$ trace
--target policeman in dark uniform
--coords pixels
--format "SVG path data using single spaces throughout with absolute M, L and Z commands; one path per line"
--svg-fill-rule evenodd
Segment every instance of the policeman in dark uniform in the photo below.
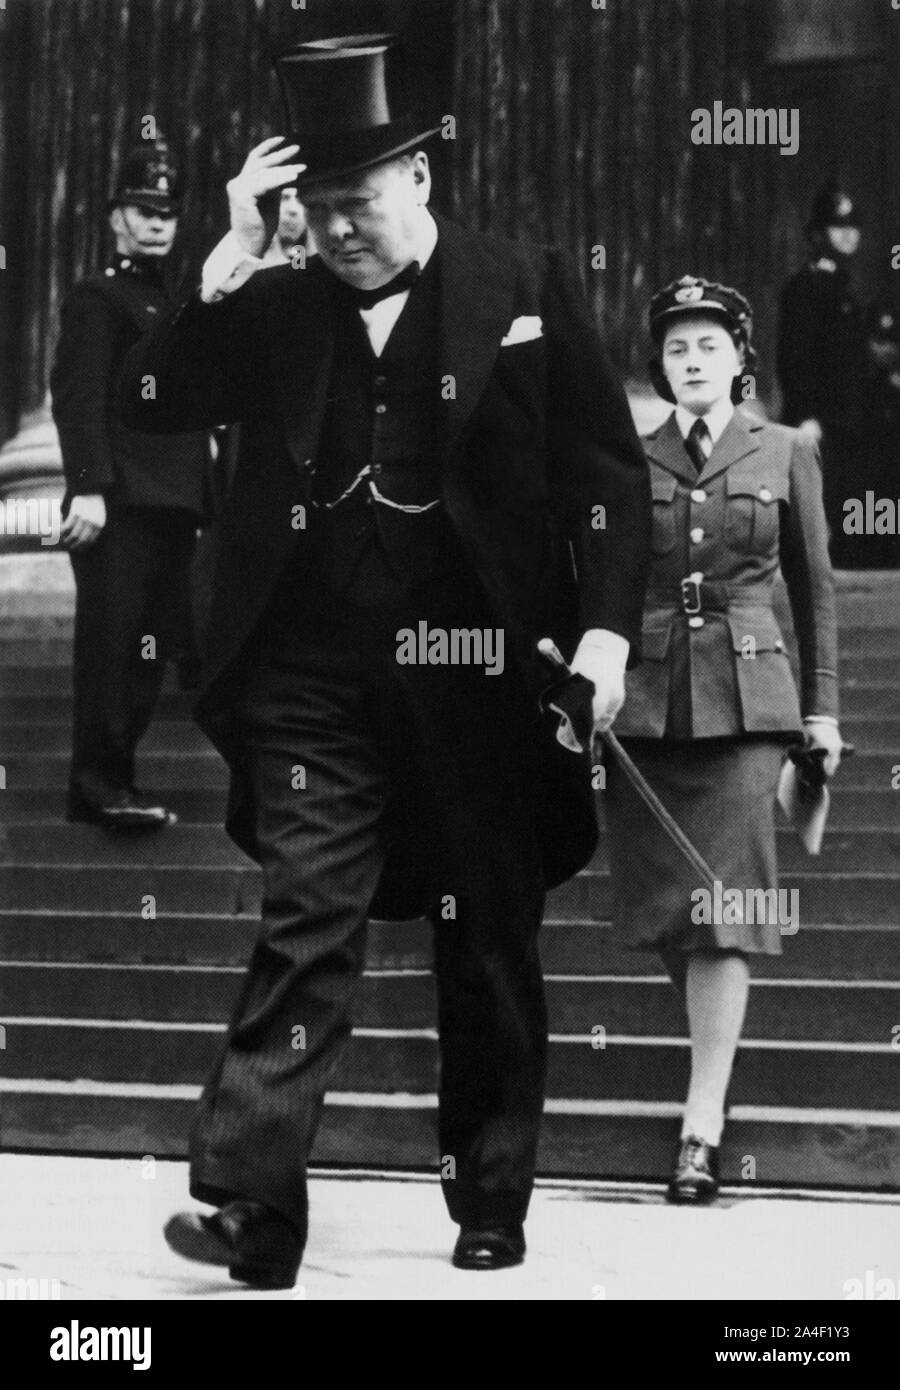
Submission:
M 850 263 L 860 240 L 859 219 L 850 197 L 830 181 L 816 197 L 806 232 L 811 254 L 806 264 L 788 281 L 781 300 L 776 366 L 783 397 L 782 422 L 800 429 L 812 443 L 820 445 L 824 475 L 824 503 L 830 534 L 830 552 L 833 565 L 852 568 L 867 562 L 860 554 L 860 539 L 846 536 L 843 529 L 844 499 L 858 495 L 857 474 L 867 447 L 864 402 L 866 344 L 863 316 L 850 279 Z
M 865 319 L 867 339 L 865 405 L 868 445 L 854 496 L 865 503 L 865 493 L 871 489 L 876 501 L 881 498 L 897 499 L 900 494 L 900 322 L 890 301 L 882 298 L 870 307 Z M 893 533 L 864 535 L 858 538 L 861 566 L 869 568 L 896 568 L 900 563 L 900 537 Z
M 66 479 L 61 539 L 70 552 L 76 583 L 73 750 L 67 808 L 68 818 L 119 828 L 165 826 L 176 817 L 156 799 L 135 789 L 135 747 L 147 728 L 161 688 L 167 656 L 186 656 L 190 650 L 188 572 L 203 500 L 207 436 L 196 432 L 159 439 L 137 433 L 119 422 L 114 407 L 116 374 L 129 348 L 170 309 L 173 301 L 163 277 L 163 264 L 173 245 L 179 207 L 178 174 L 164 141 L 134 149 L 125 160 L 109 211 L 117 249 L 107 269 L 78 283 L 65 301 L 51 387 Z

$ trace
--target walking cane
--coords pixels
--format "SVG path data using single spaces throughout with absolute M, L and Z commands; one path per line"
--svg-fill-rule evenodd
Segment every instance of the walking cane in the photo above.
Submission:
M 682 854 L 709 892 L 714 893 L 717 879 L 709 865 L 662 803 L 611 730 L 607 730 L 598 736 L 653 816 Z M 542 705 L 553 708 L 571 722 L 576 738 L 590 746 L 593 735 L 593 720 L 586 702 L 587 691 L 582 687 L 591 687 L 590 681 L 571 670 L 552 639 L 544 638 L 537 643 L 539 652 L 558 669 L 561 678 L 543 694 Z

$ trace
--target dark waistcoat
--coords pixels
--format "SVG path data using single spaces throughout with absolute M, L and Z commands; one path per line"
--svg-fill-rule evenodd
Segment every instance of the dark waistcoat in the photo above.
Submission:
M 389 503 L 425 508 L 439 498 L 440 482 L 435 441 L 440 386 L 435 353 L 438 275 L 436 250 L 413 288 L 379 358 L 375 355 L 357 307 L 339 291 L 335 296 L 338 323 L 325 418 L 313 482 L 313 506 L 309 509 L 307 534 L 299 538 L 297 564 L 312 571 L 328 590 L 366 608 L 397 603 L 425 584 L 458 568 L 459 556 L 441 503 L 421 512 L 401 511 Z

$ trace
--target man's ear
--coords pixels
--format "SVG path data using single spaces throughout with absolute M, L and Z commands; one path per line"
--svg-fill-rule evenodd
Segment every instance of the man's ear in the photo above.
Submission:
M 430 195 L 431 183 L 430 165 L 427 154 L 421 150 L 417 150 L 412 157 L 412 166 L 414 182 L 418 190 L 422 196 L 421 201 L 427 203 Z
M 112 230 L 116 235 L 120 235 L 127 230 L 121 212 L 121 208 L 117 205 L 110 211 L 109 218 L 109 224 Z

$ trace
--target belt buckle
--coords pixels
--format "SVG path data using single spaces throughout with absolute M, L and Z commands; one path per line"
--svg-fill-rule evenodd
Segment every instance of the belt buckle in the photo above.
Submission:
M 680 581 L 683 610 L 687 616 L 694 616 L 699 614 L 702 608 L 700 586 L 703 576 L 701 572 L 695 572 Z

